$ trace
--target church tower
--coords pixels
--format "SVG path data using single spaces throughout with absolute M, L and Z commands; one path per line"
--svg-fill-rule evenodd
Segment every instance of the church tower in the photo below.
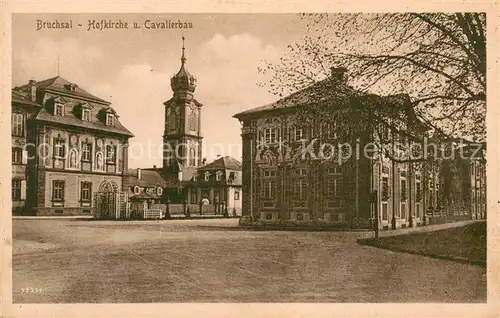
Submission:
M 163 139 L 164 148 L 163 157 L 163 167 L 168 174 L 177 174 L 182 171 L 185 167 L 197 167 L 201 164 L 202 137 L 200 132 L 201 124 L 201 110 L 202 104 L 197 101 L 194 97 L 194 92 L 196 88 L 196 78 L 187 71 L 184 42 L 185 38 L 182 36 L 182 46 L 181 65 L 180 69 L 171 79 L 171 88 L 173 92 L 173 97 L 164 103 L 165 109 L 165 121 Z

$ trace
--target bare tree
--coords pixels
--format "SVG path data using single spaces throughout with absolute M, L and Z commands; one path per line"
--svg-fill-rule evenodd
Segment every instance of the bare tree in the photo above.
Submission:
M 485 141 L 486 89 L 486 13 L 392 13 L 388 14 L 304 14 L 299 16 L 306 21 L 308 31 L 301 42 L 289 45 L 289 52 L 276 64 L 265 65 L 260 71 L 272 74 L 272 81 L 263 84 L 268 86 L 273 93 L 283 97 L 306 87 L 317 87 L 310 93 L 309 100 L 319 101 L 306 111 L 317 114 L 321 100 L 330 105 L 320 116 L 333 116 L 341 119 L 339 112 L 333 112 L 328 96 L 333 94 L 331 87 L 317 84 L 326 79 L 337 80 L 330 71 L 331 66 L 348 68 L 349 86 L 342 90 L 337 90 L 336 97 L 345 101 L 345 97 L 357 99 L 357 104 L 365 104 L 356 109 L 357 125 L 363 124 L 363 117 L 373 122 L 387 117 L 379 112 L 387 100 L 379 100 L 368 92 L 384 95 L 408 94 L 411 106 L 418 118 L 445 138 L 467 137 L 477 141 Z M 351 111 L 344 107 L 344 116 L 353 119 Z M 369 104 L 365 96 L 372 96 Z M 359 110 L 369 110 L 361 114 Z

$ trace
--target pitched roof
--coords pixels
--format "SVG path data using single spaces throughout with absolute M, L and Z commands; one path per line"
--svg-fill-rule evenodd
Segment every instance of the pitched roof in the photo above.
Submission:
M 219 158 L 208 164 L 199 168 L 200 170 L 207 169 L 218 169 L 237 170 L 242 170 L 242 166 L 240 162 L 237 160 L 229 156 L 225 156 L 220 158 Z
M 67 80 L 58 76 L 41 81 L 36 82 L 38 100 L 41 100 L 42 93 L 50 92 L 56 95 L 62 93 L 55 98 L 63 99 L 66 110 L 64 116 L 55 116 L 40 104 L 29 101 L 29 84 L 18 87 L 12 89 L 12 101 L 27 104 L 34 105 L 42 107 L 34 119 L 40 121 L 68 125 L 87 129 L 103 131 L 133 137 L 133 134 L 127 129 L 116 119 L 113 126 L 106 125 L 103 121 L 98 118 L 99 113 L 99 109 L 109 109 L 113 112 L 115 111 L 110 107 L 110 103 L 93 95 Z M 96 108 L 98 111 L 92 113 L 91 121 L 82 121 L 73 111 L 76 106 L 82 104 L 82 100 L 92 108 Z M 74 90 L 69 87 L 74 85 Z
M 318 103 L 335 100 L 346 100 L 354 96 L 365 95 L 364 93 L 344 84 L 337 83 L 329 79 L 326 79 L 315 83 L 307 87 L 269 104 L 251 109 L 236 114 L 232 117 L 238 118 L 269 111 L 289 109 L 304 105 L 311 104 L 311 101 Z
M 269 112 L 295 109 L 302 106 L 309 105 L 350 101 L 354 98 L 366 101 L 371 101 L 380 105 L 384 105 L 384 107 L 377 107 L 377 111 L 381 115 L 402 120 L 410 120 L 419 126 L 423 129 L 427 127 L 416 114 L 412 106 L 409 96 L 406 94 L 402 94 L 383 96 L 363 92 L 345 84 L 345 82 L 337 82 L 330 79 L 325 79 L 272 103 L 244 111 L 233 115 L 234 118 L 240 119 L 244 117 L 263 114 Z
M 18 91 L 16 90 L 12 90 L 11 92 L 12 102 L 15 103 L 19 103 L 21 104 L 34 106 L 41 107 L 42 105 L 32 101 L 29 97 L 27 92 Z
M 95 96 L 71 82 L 59 76 L 36 82 L 37 89 L 48 90 L 82 98 L 89 99 L 101 103 L 106 104 L 110 104 L 110 102 Z M 26 91 L 28 90 L 28 84 L 20 87 L 15 88 L 15 90 Z M 75 85 L 73 90 L 70 89 L 71 85 Z
M 126 176 L 130 178 L 130 183 L 134 185 L 138 185 L 144 187 L 166 187 L 166 181 L 158 171 L 151 169 L 141 169 L 141 179 L 137 179 L 137 169 L 128 169 Z
M 116 119 L 114 126 L 107 125 L 103 122 L 98 120 L 94 121 L 84 121 L 78 118 L 71 112 L 66 112 L 64 116 L 55 116 L 47 111 L 46 109 L 41 109 L 37 116 L 36 115 L 36 120 L 47 122 L 54 123 L 69 125 L 83 128 L 96 130 L 109 132 L 128 136 L 133 138 L 133 134 L 126 128 Z

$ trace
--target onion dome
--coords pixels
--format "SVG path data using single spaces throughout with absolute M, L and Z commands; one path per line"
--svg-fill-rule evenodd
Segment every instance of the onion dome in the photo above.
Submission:
M 181 63 L 181 67 L 177 74 L 174 75 L 171 79 L 171 87 L 174 93 L 181 92 L 185 92 L 194 93 L 196 86 L 196 78 L 188 72 L 186 66 L 186 62 L 184 42 L 185 38 L 182 36 L 183 43 L 182 50 Z

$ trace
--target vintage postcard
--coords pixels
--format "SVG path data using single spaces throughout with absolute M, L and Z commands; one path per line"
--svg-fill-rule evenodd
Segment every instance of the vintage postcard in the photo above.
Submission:
M 158 4 L 118 3 L 100 8 L 79 2 L 69 12 L 56 3 L 6 3 L 2 15 L 2 205 L 2 315 L 9 317 L 32 316 L 208 316 L 220 317 L 293 316 L 498 316 L 498 166 L 498 7 L 488 1 L 438 5 L 390 3 L 385 11 L 370 2 L 334 5 L 320 2 L 297 3 L 289 8 L 271 4 L 213 3 Z

